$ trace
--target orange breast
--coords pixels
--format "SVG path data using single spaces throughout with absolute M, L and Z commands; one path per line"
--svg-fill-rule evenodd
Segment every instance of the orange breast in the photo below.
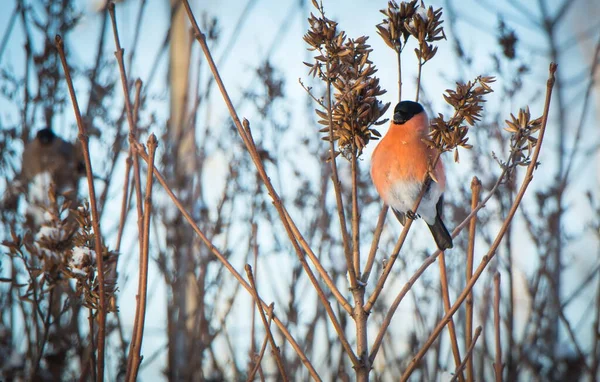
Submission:
M 385 200 L 387 192 L 396 181 L 422 182 L 428 169 L 428 163 L 435 158 L 436 152 L 425 145 L 422 140 L 426 136 L 428 124 L 424 121 L 412 120 L 402 125 L 392 124 L 388 132 L 372 153 L 371 176 L 378 192 Z M 435 171 L 439 186 L 443 191 L 445 184 L 445 178 L 441 158 L 437 163 Z M 416 126 L 425 126 L 420 129 Z

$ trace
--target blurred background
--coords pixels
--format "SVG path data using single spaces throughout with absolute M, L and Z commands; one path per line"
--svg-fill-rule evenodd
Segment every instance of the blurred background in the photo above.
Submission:
M 442 8 L 446 40 L 437 41 L 438 54 L 423 67 L 420 100 L 430 115 L 451 114 L 442 93 L 480 75 L 497 77 L 479 122 L 468 133 L 473 150 L 461 150 L 457 164 L 449 153 L 444 156 L 447 174 L 446 223 L 451 230 L 469 214 L 472 176 L 482 180 L 484 196 L 494 185 L 509 154 L 510 135 L 504 130 L 506 119 L 528 105 L 534 119 L 542 115 L 549 62 L 559 63 L 547 132 L 537 173 L 495 259 L 474 289 L 475 324 L 485 329 L 474 351 L 475 374 L 481 381 L 493 378 L 494 349 L 492 307 L 494 273 L 502 274 L 501 328 L 505 380 L 557 380 L 595 379 L 600 361 L 599 186 L 598 180 L 599 118 L 600 3 L 592 0 L 426 1 L 426 7 Z M 87 268 L 74 264 L 72 236 L 60 228 L 70 213 L 61 209 L 63 201 L 72 201 L 72 209 L 90 197 L 82 169 L 74 113 L 54 43 L 56 34 L 62 35 L 83 119 L 90 136 L 91 155 L 103 240 L 116 284 L 112 300 L 119 312 L 107 314 L 106 380 L 123 380 L 135 311 L 139 246 L 135 196 L 128 164 L 128 125 L 111 21 L 104 1 L 8 0 L 0 14 L 0 188 L 3 192 L 0 237 L 5 243 L 0 265 L 0 372 L 4 380 L 38 377 L 47 380 L 93 378 L 88 316 L 93 309 L 85 305 L 86 288 L 63 268 Z M 200 228 L 241 274 L 246 263 L 252 264 L 261 297 L 270 304 L 325 380 L 353 380 L 353 371 L 324 310 L 291 247 L 275 209 L 237 133 L 181 4 L 174 0 L 117 1 L 116 19 L 133 104 L 137 78 L 142 82 L 137 111 L 138 137 L 143 144 L 152 132 L 158 137 L 157 166 Z M 350 299 L 328 155 L 314 111 L 318 106 L 299 83 L 299 78 L 318 99 L 326 87 L 307 73 L 314 56 L 303 39 L 311 12 L 317 12 L 309 0 L 190 1 L 238 114 L 248 119 L 266 170 L 296 224 L 338 287 Z M 266 335 L 250 297 L 199 240 L 158 184 L 154 185 L 147 312 L 139 380 L 246 380 Z M 420 279 L 399 308 L 373 367 L 372 380 L 397 380 L 442 315 L 438 270 L 431 268 Z M 397 57 L 377 33 L 387 2 L 324 0 L 325 13 L 351 38 L 368 35 L 381 87 L 387 90 L 380 101 L 398 103 Z M 415 222 L 392 275 L 370 317 L 369 338 L 374 338 L 392 299 L 435 247 L 422 221 Z M 504 182 L 480 215 L 475 255 L 476 266 L 489 248 L 516 195 L 524 173 L 522 169 Z M 375 141 L 368 144 L 359 162 L 361 252 L 368 253 L 382 204 L 367 174 Z M 424 380 L 438 380 L 455 371 L 447 335 L 443 334 L 413 375 Z M 467 233 L 463 232 L 447 255 L 451 300 L 464 288 Z M 386 221 L 368 293 L 390 254 L 402 227 L 391 217 Z M 418 63 L 410 42 L 402 53 L 403 99 L 415 98 Z M 274 329 L 288 373 L 298 381 L 310 378 L 297 355 Z M 343 197 L 350 210 L 350 163 L 338 158 Z M 268 350 L 259 373 L 266 379 L 277 379 L 278 371 Z M 351 343 L 355 341 L 353 320 L 331 300 Z M 37 148 L 43 128 L 50 128 L 62 143 Z M 459 336 L 464 337 L 463 308 L 454 316 Z M 23 238 L 17 251 L 11 231 Z M 50 182 L 58 196 L 48 196 Z M 385 135 L 387 123 L 377 128 Z

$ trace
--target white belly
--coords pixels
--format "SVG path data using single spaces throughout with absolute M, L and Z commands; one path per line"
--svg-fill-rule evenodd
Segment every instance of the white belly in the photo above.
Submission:
M 398 181 L 393 184 L 386 196 L 385 194 L 384 200 L 389 206 L 400 212 L 405 213 L 413 208 L 421 190 L 422 183 L 418 182 L 402 181 Z M 441 189 L 437 183 L 432 181 L 429 191 L 424 196 L 418 208 L 417 213 L 430 225 L 434 224 L 437 212 L 436 205 L 442 193 Z

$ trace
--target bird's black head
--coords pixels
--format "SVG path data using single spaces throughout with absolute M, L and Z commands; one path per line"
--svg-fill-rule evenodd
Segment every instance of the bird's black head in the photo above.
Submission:
M 411 101 L 402 101 L 396 105 L 394 110 L 393 121 L 396 124 L 403 124 L 409 120 L 414 116 L 420 113 L 424 110 L 421 104 Z
M 36 139 L 43 145 L 47 145 L 53 142 L 56 137 L 56 136 L 53 131 L 49 128 L 42 128 L 44 129 L 39 130 L 36 135 Z

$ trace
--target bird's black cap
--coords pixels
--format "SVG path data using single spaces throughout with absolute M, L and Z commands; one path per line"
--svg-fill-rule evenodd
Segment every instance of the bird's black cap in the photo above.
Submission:
M 41 144 L 46 145 L 52 143 L 55 138 L 56 137 L 53 131 L 49 128 L 44 128 L 40 130 L 39 130 L 36 135 L 36 139 L 40 141 Z
M 409 101 L 402 101 L 396 105 L 394 110 L 393 121 L 396 124 L 403 124 L 409 120 L 414 116 L 420 113 L 424 110 L 421 104 L 417 102 Z

